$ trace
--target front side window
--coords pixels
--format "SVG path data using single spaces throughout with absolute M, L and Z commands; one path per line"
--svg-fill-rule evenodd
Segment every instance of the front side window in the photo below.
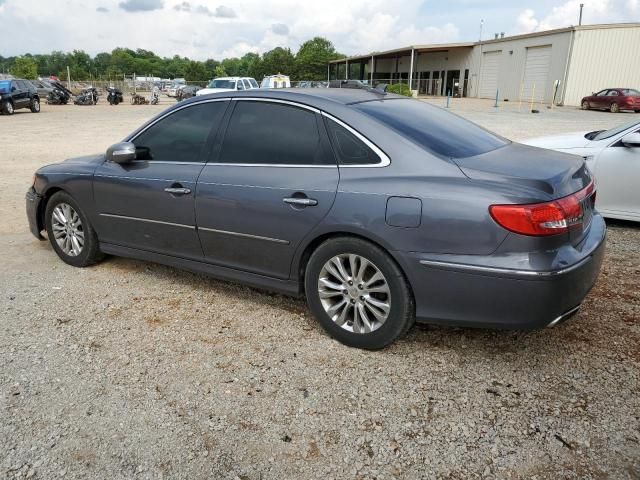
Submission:
M 331 141 L 337 154 L 340 165 L 366 165 L 377 164 L 382 161 L 377 154 L 367 145 L 355 135 L 345 128 L 333 120 L 327 119 L 326 123 L 331 139 Z
M 136 147 L 136 158 L 139 160 L 181 162 L 201 162 L 201 155 L 212 128 L 217 128 L 228 102 L 206 102 L 178 110 L 153 125 L 136 137 L 133 141 Z
M 615 90 L 610 90 L 608 94 L 608 96 L 618 96 L 618 92 Z
M 439 156 L 450 159 L 466 158 L 482 154 L 499 148 L 508 144 L 509 142 L 473 123 L 445 110 L 415 99 L 388 99 L 363 102 L 354 104 L 354 108 L 371 117 L 427 150 Z
M 320 137 L 315 113 L 298 107 L 271 102 L 249 101 L 238 101 L 229 123 L 223 143 L 219 162 L 224 163 L 241 164 L 292 165 L 321 165 L 335 163 L 325 152 Z

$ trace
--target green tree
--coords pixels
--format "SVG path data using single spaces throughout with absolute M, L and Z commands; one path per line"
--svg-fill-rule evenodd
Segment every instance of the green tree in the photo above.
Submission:
M 228 75 L 223 65 L 222 64 L 215 66 L 214 76 L 215 78 L 219 77 L 223 77 L 228 76 Z
M 38 66 L 36 61 L 32 58 L 26 56 L 22 56 L 15 58 L 14 62 L 10 70 L 10 72 L 13 76 L 28 79 L 36 79 L 38 75 Z
M 336 51 L 332 43 L 327 39 L 320 37 L 316 37 L 303 43 L 300 47 L 296 55 L 296 70 L 295 77 L 299 80 L 321 80 L 326 79 L 327 73 L 327 65 L 329 61 L 345 57 Z
M 190 61 L 185 70 L 185 79 L 188 81 L 200 81 L 207 80 L 207 70 L 202 62 L 195 61 Z
M 296 64 L 296 59 L 289 48 L 277 47 L 263 54 L 262 65 L 263 75 L 273 75 L 279 73 L 285 74 L 291 76 L 295 76 Z

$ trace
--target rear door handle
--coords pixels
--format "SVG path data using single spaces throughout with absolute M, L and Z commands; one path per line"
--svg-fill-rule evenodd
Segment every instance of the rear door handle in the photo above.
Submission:
M 306 206 L 316 206 L 318 203 L 318 201 L 314 199 L 302 197 L 302 198 L 291 197 L 283 198 L 283 202 L 291 205 Z
M 187 188 L 179 187 L 168 187 L 164 189 L 164 191 L 173 195 L 183 195 L 190 194 L 191 190 Z

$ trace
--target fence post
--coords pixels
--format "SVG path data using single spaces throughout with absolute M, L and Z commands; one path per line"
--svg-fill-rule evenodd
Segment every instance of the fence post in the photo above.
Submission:
M 451 90 L 447 90 L 446 104 L 446 108 L 450 108 L 450 100 Z
M 498 88 L 496 91 L 496 95 L 494 108 L 497 108 L 498 106 L 499 92 Z
M 522 111 L 521 110 L 522 97 L 524 88 L 524 82 L 521 83 L 520 96 L 519 94 L 518 112 Z

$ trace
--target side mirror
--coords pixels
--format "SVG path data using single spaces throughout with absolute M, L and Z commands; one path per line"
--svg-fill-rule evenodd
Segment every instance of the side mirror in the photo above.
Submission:
M 632 133 L 625 135 L 621 140 L 622 143 L 627 147 L 640 147 L 640 133 Z
M 134 144 L 130 142 L 120 142 L 122 143 L 117 143 L 109 147 L 106 152 L 106 160 L 115 163 L 122 164 L 130 162 L 136 159 L 136 148 Z

